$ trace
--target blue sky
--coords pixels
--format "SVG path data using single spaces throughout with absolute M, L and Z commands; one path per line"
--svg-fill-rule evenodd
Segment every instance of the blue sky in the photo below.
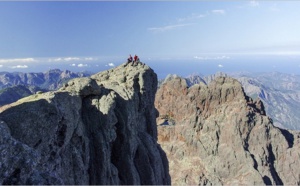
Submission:
M 221 61 L 236 59 L 243 55 L 246 60 L 249 55 L 254 56 L 265 55 L 300 59 L 300 1 L 192 1 L 188 2 L 178 1 L 167 1 L 163 2 L 157 1 L 132 1 L 106 2 L 100 1 L 80 2 L 76 1 L 58 2 L 0 2 L 0 70 L 13 71 L 23 70 L 34 71 L 50 68 L 79 68 L 83 70 L 89 70 L 98 67 L 109 68 L 124 62 L 129 54 L 138 54 L 142 60 L 153 64 L 157 61 L 170 60 L 177 60 L 176 64 L 188 60 L 195 60 L 203 62 L 217 61 L 217 67 L 221 68 L 224 66 Z

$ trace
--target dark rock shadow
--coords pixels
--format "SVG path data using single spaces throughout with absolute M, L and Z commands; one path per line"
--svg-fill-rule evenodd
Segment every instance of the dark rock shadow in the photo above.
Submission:
M 284 136 L 288 143 L 290 149 L 291 148 L 292 148 L 294 144 L 294 138 L 293 134 L 291 134 L 288 130 L 282 129 L 279 128 L 279 129 L 281 132 L 283 136 Z

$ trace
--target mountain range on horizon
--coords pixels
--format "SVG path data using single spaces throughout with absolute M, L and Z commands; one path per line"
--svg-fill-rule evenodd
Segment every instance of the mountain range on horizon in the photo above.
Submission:
M 27 72 L 29 73 L 23 72 L 0 72 L 0 89 L 11 87 L 15 85 L 36 86 L 42 89 L 53 90 L 55 90 L 61 87 L 63 83 L 64 83 L 70 79 L 78 77 L 84 77 L 92 75 L 92 73 L 88 72 L 72 72 L 69 70 L 65 70 L 63 71 L 59 69 L 53 69 L 43 72 Z
M 46 92 L 52 90 L 56 90 L 62 86 L 68 81 L 74 78 L 81 77 L 86 77 L 94 74 L 90 72 L 72 72 L 68 70 L 51 69 L 45 72 L 30 73 L 18 72 L 0 72 L 0 106 L 14 102 L 24 97 L 34 94 L 38 92 Z

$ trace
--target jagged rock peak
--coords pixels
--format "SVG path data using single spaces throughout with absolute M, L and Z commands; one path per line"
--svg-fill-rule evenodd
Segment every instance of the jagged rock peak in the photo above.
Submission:
M 36 94 L 22 99 L 0 109 L 0 141 L 1 145 L 0 158 L 0 184 L 57 184 L 72 185 L 77 184 L 86 185 L 90 184 L 94 185 L 123 184 L 131 185 L 140 184 L 153 184 L 157 185 L 170 184 L 170 177 L 168 171 L 168 162 L 165 154 L 157 142 L 157 130 L 155 121 L 157 112 L 154 106 L 154 101 L 157 84 L 157 77 L 153 70 L 146 65 L 140 63 L 136 66 L 123 64 L 115 68 L 96 74 L 89 78 L 79 78 L 71 80 L 58 91 Z
M 217 73 L 204 77 L 204 81 L 208 84 L 214 80 L 215 78 L 220 77 L 228 77 L 228 75 L 226 73 L 222 72 L 215 72 Z
M 259 108 L 264 109 L 264 106 L 256 107 L 256 101 L 254 101 L 245 94 L 241 85 L 237 80 L 230 77 L 216 77 L 211 83 L 207 85 L 201 82 L 199 84 L 195 84 L 190 88 L 186 79 L 178 77 L 168 81 L 159 88 L 156 95 L 155 105 L 159 112 L 161 116 L 172 115 L 172 117 L 180 123 L 186 122 L 185 118 L 195 111 L 199 112 L 203 115 L 209 116 L 215 112 L 215 108 L 220 104 L 229 103 L 234 100 L 238 100 L 242 103 L 246 105 L 251 105 L 256 112 L 260 112 L 265 113 L 265 110 L 259 110 Z
M 206 84 L 205 80 L 202 78 L 203 76 L 199 74 L 192 74 L 190 75 L 185 78 L 187 81 L 187 83 L 189 87 L 195 84 L 203 83 Z
M 163 124 L 158 126 L 159 142 L 167 154 L 170 166 L 170 173 L 173 185 L 207 185 L 299 185 L 300 181 L 300 162 L 298 157 L 300 148 L 300 133 L 286 130 L 275 127 L 270 118 L 266 116 L 262 102 L 259 100 L 254 101 L 245 94 L 240 83 L 235 79 L 227 77 L 217 77 L 209 85 L 197 84 L 189 88 L 182 79 L 175 79 L 164 84 L 158 89 L 156 96 L 155 104 L 161 116 L 169 120 L 173 120 L 172 125 Z

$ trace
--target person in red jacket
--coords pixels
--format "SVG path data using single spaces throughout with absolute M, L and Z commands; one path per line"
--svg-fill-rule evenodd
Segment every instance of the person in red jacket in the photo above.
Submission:
M 136 66 L 139 62 L 139 58 L 136 54 L 134 57 L 134 63 Z
M 138 56 L 136 54 L 134 57 L 134 62 L 136 62 L 138 58 Z

